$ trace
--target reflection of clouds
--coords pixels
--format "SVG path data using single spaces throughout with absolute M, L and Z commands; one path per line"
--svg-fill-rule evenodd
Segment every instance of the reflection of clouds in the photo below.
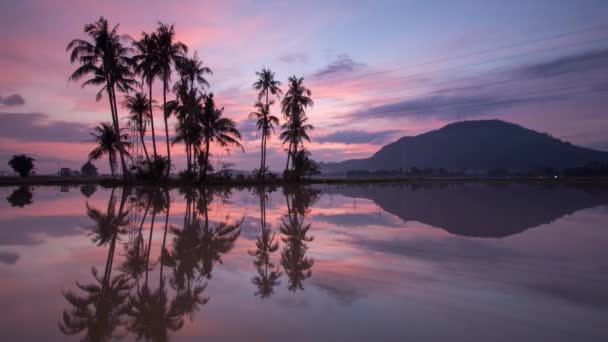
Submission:
M 6 252 L 0 251 L 0 263 L 9 264 L 7 265 L 12 265 L 16 264 L 17 260 L 19 259 L 19 255 L 15 253 L 10 252 Z
M 392 215 L 388 215 L 383 212 L 381 213 L 377 212 L 375 213 L 350 213 L 328 214 L 317 214 L 313 216 L 313 219 L 339 226 L 352 227 L 364 227 L 372 225 L 378 225 L 386 227 L 403 227 L 404 223 L 396 220 Z
M 2 234 L 0 234 L 0 245 L 30 245 L 39 244 L 43 242 L 42 236 L 62 237 L 74 235 L 82 235 L 82 227 L 87 227 L 91 224 L 85 217 L 75 216 L 24 216 L 11 219 L 10 223 L 12 227 L 7 227 L 10 229 L 2 229 Z M 6 221 L 1 224 L 4 226 Z

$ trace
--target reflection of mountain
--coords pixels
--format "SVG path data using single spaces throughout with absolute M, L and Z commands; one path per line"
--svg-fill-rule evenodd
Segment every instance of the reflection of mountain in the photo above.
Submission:
M 530 228 L 549 223 L 561 217 L 583 209 L 608 204 L 608 186 L 598 185 L 571 185 L 516 183 L 421 183 L 415 184 L 336 187 L 330 191 L 350 197 L 366 198 L 372 200 L 384 210 L 399 217 L 405 221 L 415 221 L 441 228 L 453 234 L 474 237 L 504 237 L 522 232 Z

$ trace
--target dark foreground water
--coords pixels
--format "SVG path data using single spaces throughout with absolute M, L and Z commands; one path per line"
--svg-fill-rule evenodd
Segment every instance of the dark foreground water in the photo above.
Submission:
M 278 189 L 212 190 L 108 189 L 89 187 L 0 188 L 0 341 L 127 340 L 326 341 L 608 341 L 608 188 L 596 185 L 424 183 L 411 185 L 337 186 Z

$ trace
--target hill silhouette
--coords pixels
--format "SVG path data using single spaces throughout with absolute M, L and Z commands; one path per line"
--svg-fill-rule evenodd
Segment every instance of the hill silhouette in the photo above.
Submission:
M 404 222 L 415 221 L 439 228 L 456 235 L 471 237 L 498 238 L 510 236 L 541 225 L 548 224 L 564 216 L 569 215 L 581 210 L 608 204 L 608 186 L 592 184 L 501 183 L 440 183 L 396 184 L 366 186 L 329 187 L 325 192 L 338 194 L 349 197 L 369 199 L 386 211 L 401 218 Z
M 450 170 L 461 170 L 465 169 L 484 170 L 503 169 L 525 171 L 550 167 L 560 169 L 580 166 L 597 161 L 603 162 L 608 161 L 608 153 L 577 146 L 555 138 L 547 134 L 528 129 L 518 125 L 498 120 L 479 120 L 475 121 L 465 121 L 449 124 L 440 129 L 411 137 L 407 136 L 385 146 L 369 158 L 347 160 L 335 163 L 321 163 L 323 172 L 342 172 L 350 170 L 385 170 L 408 169 L 412 167 L 423 168 L 444 168 Z

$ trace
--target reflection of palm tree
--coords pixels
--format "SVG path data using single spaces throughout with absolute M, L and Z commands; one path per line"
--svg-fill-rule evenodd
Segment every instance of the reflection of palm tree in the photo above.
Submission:
M 123 212 L 129 189 L 123 189 L 119 210 L 116 213 L 116 208 L 113 189 L 108 203 L 108 207 L 105 214 L 99 210 L 91 207 L 87 204 L 87 215 L 96 223 L 91 233 L 93 242 L 100 246 L 109 244 L 109 249 L 103 276 L 99 276 L 96 267 L 91 269 L 96 282 L 85 285 L 77 283 L 78 287 L 87 294 L 80 296 L 71 291 L 64 292 L 64 297 L 73 306 L 72 310 L 63 312 L 63 320 L 59 325 L 60 330 L 67 335 L 73 335 L 86 330 L 84 341 L 102 341 L 110 339 L 116 335 L 115 331 L 126 324 L 124 316 L 129 310 L 128 295 L 132 285 L 127 277 L 123 274 L 112 277 L 111 273 L 115 248 L 118 239 L 118 235 L 124 232 L 123 226 L 127 224 L 126 218 L 127 214 Z
M 307 235 L 310 228 L 310 224 L 304 224 L 305 216 L 308 214 L 309 208 L 317 198 L 317 192 L 311 189 L 301 188 L 285 188 L 284 192 L 288 209 L 288 213 L 282 220 L 280 231 L 284 236 L 282 239 L 285 245 L 281 253 L 281 263 L 288 278 L 288 289 L 295 292 L 297 289 L 304 290 L 303 281 L 312 276 L 312 268 L 314 264 L 314 259 L 306 256 L 308 247 L 307 243 L 313 241 L 313 237 Z
M 159 288 L 155 290 L 151 290 L 147 285 L 142 286 L 135 295 L 130 297 L 130 309 L 128 313 L 131 319 L 128 330 L 135 334 L 138 340 L 142 339 L 156 341 L 168 341 L 168 331 L 178 331 L 184 324 L 182 311 L 181 313 L 175 299 L 170 301 L 165 286 L 164 282 L 161 278 L 161 283 Z
M 125 260 L 121 266 L 121 271 L 126 274 L 127 274 L 134 280 L 138 281 L 148 269 L 146 254 L 144 251 L 144 241 L 142 232 L 144 223 L 146 219 L 150 206 L 150 201 L 147 201 L 142 219 L 139 228 L 138 232 L 131 246 L 127 245 L 126 250 Z
M 267 196 L 265 187 L 260 187 L 257 192 L 260 199 L 260 213 L 261 235 L 256 238 L 256 251 L 249 251 L 249 255 L 257 257 L 254 262 L 258 274 L 250 279 L 257 288 L 255 295 L 264 298 L 270 297 L 274 292 L 274 287 L 280 284 L 281 273 L 270 260 L 270 255 L 278 250 L 279 246 L 277 241 L 275 241 L 275 235 L 266 225 L 266 202 Z
M 118 275 L 108 281 L 100 277 L 96 268 L 92 268 L 92 274 L 97 282 L 85 285 L 77 283 L 78 288 L 85 292 L 85 296 L 79 296 L 75 293 L 71 291 L 67 291 L 63 294 L 65 298 L 73 307 L 70 311 L 66 310 L 63 312 L 62 321 L 59 325 L 60 330 L 67 335 L 74 335 L 86 330 L 86 334 L 81 341 L 106 341 L 115 336 L 115 331 L 127 324 L 123 316 L 129 311 L 128 294 L 132 286 L 124 275 Z

